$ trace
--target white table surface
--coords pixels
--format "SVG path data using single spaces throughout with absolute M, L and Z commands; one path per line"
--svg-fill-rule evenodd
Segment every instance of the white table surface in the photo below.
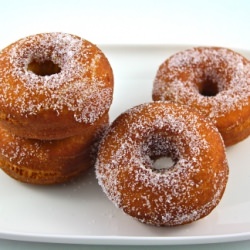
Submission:
M 249 49 L 250 45 L 250 1 L 246 0 L 176 0 L 168 1 L 158 0 L 146 1 L 127 0 L 123 1 L 114 0 L 110 1 L 92 0 L 85 1 L 75 0 L 38 0 L 0 0 L 0 49 L 22 37 L 32 34 L 44 32 L 60 31 L 79 35 L 97 44 L 181 44 L 204 45 L 214 45 L 234 48 Z M 172 249 L 177 250 L 188 249 L 228 249 L 250 249 L 250 241 L 203 245 L 181 246 L 100 246 L 56 244 L 47 243 L 12 241 L 0 238 L 0 249 L 106 249 Z

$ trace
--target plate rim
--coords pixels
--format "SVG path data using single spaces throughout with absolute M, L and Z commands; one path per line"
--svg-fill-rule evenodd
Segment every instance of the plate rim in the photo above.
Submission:
M 127 246 L 131 245 L 144 246 L 149 245 L 154 246 L 187 245 L 208 244 L 219 243 L 223 243 L 236 242 L 250 240 L 250 232 L 237 233 L 231 234 L 212 235 L 194 236 L 189 236 L 163 237 L 165 236 L 160 237 L 130 236 L 93 236 L 73 235 L 69 235 L 65 236 L 61 234 L 45 234 L 23 233 L 13 231 L 9 232 L 0 232 L 0 239 L 13 240 L 30 242 L 51 243 L 73 244 L 90 245 L 120 245 Z

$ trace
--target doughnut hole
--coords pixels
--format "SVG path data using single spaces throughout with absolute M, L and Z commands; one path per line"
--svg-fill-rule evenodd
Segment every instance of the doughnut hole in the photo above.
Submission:
M 158 136 L 150 137 L 144 143 L 142 149 L 142 153 L 145 157 L 145 163 L 144 161 L 145 166 L 152 169 L 153 171 L 158 172 L 163 172 L 174 167 L 178 159 L 176 152 L 169 146 L 172 145 L 167 139 L 162 136 L 162 138 L 159 134 Z
M 39 76 L 47 76 L 60 73 L 61 72 L 61 68 L 56 64 L 50 60 L 46 60 L 42 62 L 35 61 L 31 61 L 28 65 L 28 71 L 30 71 Z
M 154 159 L 155 158 L 151 158 L 152 162 L 152 169 L 156 171 L 166 170 L 171 168 L 174 167 L 174 166 L 176 162 L 170 157 L 166 156 L 161 156 L 163 157 L 158 157 Z
M 211 97 L 216 96 L 219 92 L 218 83 L 208 78 L 207 78 L 199 84 L 198 85 L 198 90 L 201 95 L 207 97 Z

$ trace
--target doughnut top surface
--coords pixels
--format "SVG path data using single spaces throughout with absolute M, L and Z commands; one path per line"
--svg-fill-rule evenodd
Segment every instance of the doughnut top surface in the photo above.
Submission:
M 211 119 L 225 116 L 233 110 L 241 110 L 244 106 L 249 106 L 250 98 L 250 65 L 247 59 L 232 50 L 224 48 L 210 47 L 198 47 L 178 52 L 165 61 L 160 67 L 156 75 L 154 83 L 153 96 L 154 100 L 170 100 L 196 107 Z M 212 93 L 202 94 L 202 87 L 206 81 L 213 82 L 216 89 Z
M 78 122 L 92 123 L 109 109 L 112 100 L 113 86 L 113 81 L 112 70 L 105 56 L 96 46 L 86 40 L 73 35 L 62 33 L 45 33 L 24 38 L 12 44 L 3 50 L 0 54 L 0 105 L 14 116 L 27 116 L 37 114 L 45 110 L 51 110 L 58 115 L 64 112 L 73 112 L 74 119 Z M 45 65 L 51 69 L 37 71 L 36 66 L 41 68 Z

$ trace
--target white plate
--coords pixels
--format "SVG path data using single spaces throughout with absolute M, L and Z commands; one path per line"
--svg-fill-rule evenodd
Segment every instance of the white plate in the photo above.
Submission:
M 172 228 L 159 228 L 142 224 L 131 218 L 115 207 L 106 197 L 97 183 L 93 171 L 67 184 L 45 187 L 22 184 L 12 179 L 1 171 L 0 176 L 0 238 L 31 241 L 91 244 L 162 245 L 225 242 L 250 239 L 250 197 L 248 193 L 250 189 L 250 156 L 249 152 L 250 146 L 250 137 L 246 140 L 226 150 L 230 167 L 230 179 L 224 196 L 218 207 L 207 217 L 191 224 Z M 106 46 L 101 47 L 111 62 L 115 77 L 115 89 L 114 100 L 111 110 L 111 120 L 127 109 L 138 104 L 151 101 L 152 83 L 157 69 L 160 63 L 171 54 L 188 47 L 182 46 Z M 245 56 L 250 57 L 250 52 L 244 51 Z

